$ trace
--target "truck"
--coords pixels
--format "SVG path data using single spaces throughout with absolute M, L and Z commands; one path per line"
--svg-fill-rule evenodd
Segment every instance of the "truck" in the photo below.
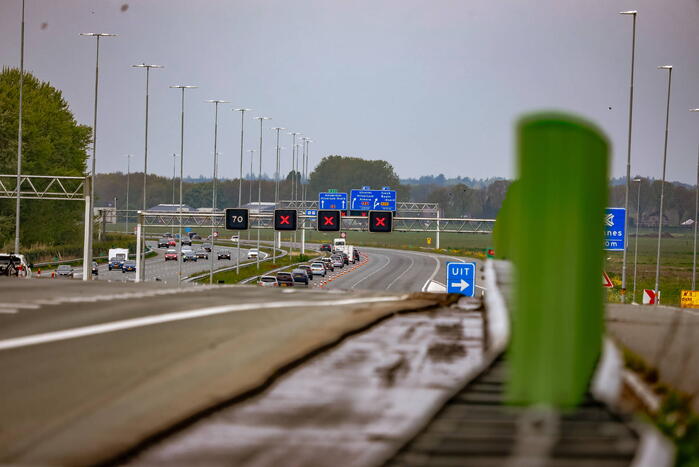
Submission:
M 129 250 L 126 248 L 110 248 L 108 255 L 109 261 L 108 268 L 110 271 L 114 269 L 121 269 L 125 261 L 128 260 Z
M 345 238 L 334 238 L 333 241 L 333 251 L 340 251 L 346 254 L 350 262 L 355 263 L 354 247 L 352 245 L 348 245 Z

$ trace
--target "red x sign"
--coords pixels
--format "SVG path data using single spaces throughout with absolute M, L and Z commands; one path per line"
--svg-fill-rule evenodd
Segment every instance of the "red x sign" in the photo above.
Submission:
M 384 217 L 376 217 L 375 220 L 376 221 L 375 224 L 377 226 L 381 226 L 385 227 L 386 226 L 385 224 L 386 218 Z
M 323 216 L 324 218 L 324 225 L 334 225 L 334 218 L 332 217 Z
M 289 225 L 290 223 L 290 216 L 280 216 L 280 224 L 285 224 Z

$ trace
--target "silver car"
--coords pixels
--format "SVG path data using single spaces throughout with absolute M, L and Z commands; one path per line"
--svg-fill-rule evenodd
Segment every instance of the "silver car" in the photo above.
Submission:
M 264 287 L 274 287 L 278 285 L 277 280 L 275 276 L 263 276 L 258 279 L 257 285 Z

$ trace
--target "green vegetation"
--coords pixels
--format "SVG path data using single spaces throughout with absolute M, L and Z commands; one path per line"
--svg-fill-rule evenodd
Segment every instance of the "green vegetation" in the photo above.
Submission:
M 258 271 L 255 261 L 247 265 L 242 265 L 238 274 L 235 269 L 221 272 L 215 273 L 213 278 L 214 283 L 235 284 L 252 277 L 265 274 L 269 271 L 301 262 L 309 261 L 313 256 L 301 255 L 297 253 L 292 255 L 286 255 L 277 259 L 274 263 L 270 261 L 261 262 Z M 208 276 L 197 280 L 197 282 L 208 284 L 209 280 Z
M 83 247 L 82 238 L 78 238 L 78 242 L 74 241 L 63 245 L 50 245 L 37 243 L 28 248 L 22 250 L 22 252 L 30 263 L 37 263 L 59 261 L 66 259 L 76 258 L 76 264 L 82 262 Z M 110 248 L 128 248 L 130 253 L 134 253 L 136 248 L 135 238 L 133 236 L 113 233 L 104 234 L 103 241 L 94 241 L 93 245 L 95 257 L 107 255 Z
M 86 126 L 78 125 L 60 91 L 26 72 L 24 77 L 23 140 L 23 153 L 22 174 L 82 176 L 86 170 L 87 149 L 91 136 L 91 129 Z M 71 243 L 81 232 L 81 225 L 84 208 L 82 203 L 65 201 L 30 200 L 22 202 L 21 216 L 22 220 L 21 244 L 26 246 L 41 243 L 52 245 Z M 5 67 L 0 74 L 0 173 L 7 174 L 16 173 L 17 167 L 18 107 L 19 103 L 19 70 Z M 0 244 L 3 250 L 7 250 L 14 237 L 15 201 L 11 199 L 0 199 Z M 15 189 L 14 180 L 7 188 Z M 36 186 L 40 190 L 46 186 Z

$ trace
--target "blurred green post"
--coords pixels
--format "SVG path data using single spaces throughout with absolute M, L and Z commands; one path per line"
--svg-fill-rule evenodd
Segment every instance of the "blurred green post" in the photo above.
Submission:
M 608 143 L 602 132 L 592 124 L 566 114 L 544 113 L 524 117 L 517 127 L 519 177 L 516 195 L 512 197 L 507 224 L 510 250 L 516 271 L 512 325 L 512 339 L 509 351 L 510 375 L 507 391 L 508 402 L 519 405 L 546 405 L 560 408 L 573 407 L 581 402 L 600 354 L 603 328 L 603 292 L 599 280 L 603 267 L 603 219 L 607 198 Z
M 515 179 L 510 185 L 497 216 L 495 224 L 493 228 L 493 236 L 495 255 L 495 259 L 511 259 L 512 252 L 513 238 L 511 234 L 512 212 L 513 199 L 517 196 L 518 183 Z

